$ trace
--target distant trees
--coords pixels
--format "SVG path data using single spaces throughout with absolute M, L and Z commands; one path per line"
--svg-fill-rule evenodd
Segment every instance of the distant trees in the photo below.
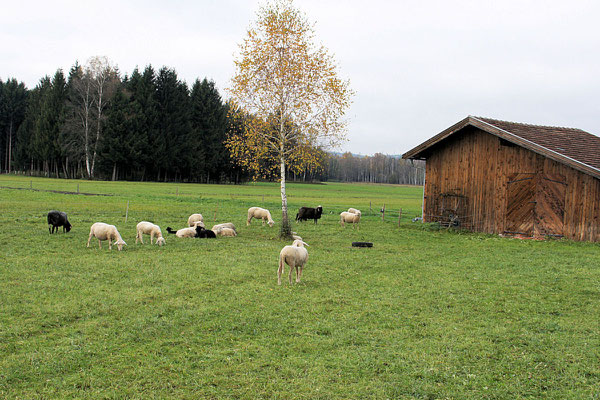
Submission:
M 227 135 L 243 135 L 249 122 L 257 116 L 244 111 L 230 102 L 224 102 L 214 82 L 208 79 L 197 79 L 190 88 L 177 75 L 175 70 L 164 67 L 157 71 L 151 65 L 121 77 L 116 67 L 100 62 L 110 78 L 110 86 L 104 81 L 100 99 L 99 84 L 93 82 L 98 75 L 87 62 L 84 67 L 75 62 L 66 77 L 61 70 L 42 78 L 32 90 L 13 78 L 0 82 L 0 172 L 14 172 L 57 177 L 123 180 L 144 180 L 239 183 L 249 180 L 249 172 L 231 161 L 229 151 L 225 145 Z M 285 167 L 287 179 L 295 181 L 328 181 L 422 184 L 424 174 L 423 165 L 380 154 L 372 156 L 327 153 L 321 147 L 305 146 L 306 142 L 291 137 L 288 145 L 297 147 Z M 257 158 L 256 167 L 262 174 L 260 179 L 277 179 L 280 174 L 277 156 L 270 161 Z M 295 129 L 292 123 L 286 123 L 286 128 Z M 294 160 L 295 155 L 303 160 Z

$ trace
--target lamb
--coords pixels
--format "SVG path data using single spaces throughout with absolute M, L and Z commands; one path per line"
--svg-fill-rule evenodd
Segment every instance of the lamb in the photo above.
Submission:
M 295 240 L 292 245 L 285 246 L 280 252 L 278 274 L 278 285 L 281 285 L 281 276 L 284 271 L 284 265 L 287 264 L 290 266 L 289 277 L 289 283 L 292 284 L 292 272 L 295 267 L 296 273 L 296 283 L 299 283 L 302 274 L 303 268 L 308 259 L 308 252 L 303 245 L 310 246 L 301 240 Z
M 269 211 L 265 209 L 258 207 L 252 207 L 248 209 L 247 224 L 248 225 L 250 225 L 251 219 L 254 218 L 258 219 L 262 219 L 262 224 L 264 227 L 265 221 L 266 220 L 268 220 L 268 224 L 271 228 L 275 222 L 273 220 Z
M 173 230 L 169 227 L 167 227 L 167 232 L 170 234 L 174 234 L 178 237 L 183 238 L 193 238 L 197 237 L 196 228 L 197 227 L 189 227 L 180 229 L 176 231 Z
M 159 226 L 147 221 L 143 221 L 138 223 L 136 229 L 136 245 L 138 242 L 138 238 L 143 245 L 143 234 L 150 234 L 151 245 L 155 236 L 157 237 L 156 243 L 160 246 L 166 243 Z
M 203 218 L 203 217 L 201 214 L 197 213 L 198 214 L 193 214 L 189 216 L 188 221 L 188 226 L 190 227 L 194 227 L 196 226 L 196 222 L 202 222 L 202 225 L 200 226 L 204 227 Z
M 222 228 L 218 231 L 211 230 L 214 232 L 218 235 L 225 237 L 233 237 L 237 236 L 237 235 L 236 231 L 230 228 L 224 227 L 220 227 Z
M 63 233 L 67 232 L 67 233 L 71 230 L 72 226 L 69 222 L 67 218 L 67 213 L 54 210 L 48 212 L 47 219 L 49 227 L 49 233 L 52 234 L 56 231 L 56 233 L 61 225 L 63 228 Z
M 196 236 L 194 237 L 201 238 L 216 238 L 216 234 L 211 230 L 206 230 L 205 228 L 198 226 L 197 225 L 195 229 L 196 231 Z
M 359 229 L 359 224 L 361 216 L 361 214 L 356 214 L 349 212 L 343 212 L 341 213 L 340 214 L 340 224 L 345 227 L 345 223 L 352 223 L 353 229 L 355 225 L 355 223 L 358 229 Z
M 90 242 L 92 237 L 96 237 L 99 243 L 99 247 L 101 250 L 101 240 L 108 240 L 109 244 L 109 249 L 112 250 L 112 240 L 115 240 L 115 244 L 117 245 L 119 251 L 121 251 L 124 245 L 128 245 L 123 240 L 120 234 L 115 226 L 100 222 L 92 224 L 90 231 L 89 238 L 88 237 L 87 247 L 90 247 Z
M 211 230 L 215 232 L 217 234 L 219 234 L 220 230 L 224 228 L 227 228 L 232 230 L 236 232 L 237 235 L 237 233 L 236 229 L 233 223 L 220 223 L 222 224 L 217 224 L 212 227 Z
M 361 215 L 361 211 L 357 209 L 353 208 L 349 208 L 348 211 L 350 213 Z

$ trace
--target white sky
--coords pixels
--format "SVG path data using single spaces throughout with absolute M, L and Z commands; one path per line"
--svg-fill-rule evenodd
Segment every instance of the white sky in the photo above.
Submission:
M 469 115 L 546 125 L 570 126 L 600 135 L 600 1 L 459 0 L 422 1 L 348 0 L 295 0 L 298 5 L 316 25 L 317 38 L 336 56 L 341 77 L 349 79 L 356 94 L 349 116 L 348 142 L 338 152 L 401 154 Z M 174 69 L 190 85 L 197 77 L 214 79 L 223 97 L 233 71 L 233 56 L 262 1 L 247 0 L 145 1 L 10 1 L 3 1 L 0 10 L 0 79 L 15 77 L 32 89 L 44 75 L 52 75 L 60 67 L 67 73 L 76 60 L 83 64 L 92 56 L 105 55 L 124 73 L 130 74 L 137 65 L 141 70 L 149 63 L 157 70 L 164 65 Z

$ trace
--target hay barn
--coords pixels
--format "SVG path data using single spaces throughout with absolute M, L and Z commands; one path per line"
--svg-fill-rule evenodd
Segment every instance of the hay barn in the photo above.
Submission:
M 533 125 L 469 116 L 404 154 L 402 158 L 426 160 L 426 172 L 423 205 L 423 220 L 480 232 L 537 237 L 560 237 L 580 241 L 600 241 L 600 138 L 579 129 Z

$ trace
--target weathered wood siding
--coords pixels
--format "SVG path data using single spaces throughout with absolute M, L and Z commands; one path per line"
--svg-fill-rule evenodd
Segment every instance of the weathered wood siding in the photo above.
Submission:
M 475 231 L 491 233 L 503 233 L 506 229 L 507 201 L 507 184 L 511 175 L 518 174 L 536 174 L 544 176 L 564 178 L 566 184 L 563 189 L 557 189 L 560 196 L 564 192 L 563 236 L 569 239 L 581 241 L 600 241 L 600 180 L 526 149 L 509 143 L 471 126 L 469 126 L 428 150 L 426 157 L 426 177 L 424 199 L 424 221 L 433 222 L 440 211 L 440 194 L 453 193 L 467 197 L 467 215 L 463 216 L 464 226 Z M 555 214 L 546 220 L 556 220 Z

